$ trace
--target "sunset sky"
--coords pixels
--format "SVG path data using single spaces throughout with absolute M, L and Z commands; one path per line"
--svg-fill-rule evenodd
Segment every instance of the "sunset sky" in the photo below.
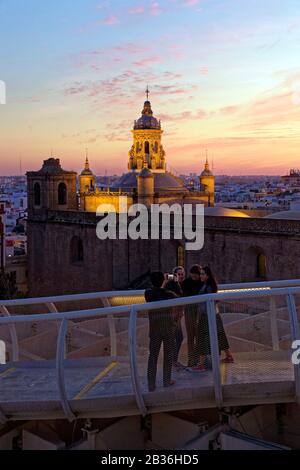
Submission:
M 150 98 L 155 116 L 162 120 L 168 165 L 178 173 L 201 172 L 207 147 L 216 174 L 286 174 L 290 167 L 300 167 L 300 0 L 294 0 L 72 0 L 0 0 L 0 79 L 7 84 L 7 105 L 0 105 L 0 174 L 18 174 L 21 156 L 23 171 L 39 169 L 42 161 L 51 155 L 60 158 L 65 169 L 81 171 L 88 146 L 92 169 L 98 174 L 126 172 L 133 120 L 139 118 L 145 97 L 144 91 L 148 83 L 151 93 Z

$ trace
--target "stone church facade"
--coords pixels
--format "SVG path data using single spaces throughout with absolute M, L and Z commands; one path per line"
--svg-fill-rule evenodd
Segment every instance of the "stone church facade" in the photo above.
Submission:
M 146 100 L 141 117 L 134 123 L 132 148 L 129 153 L 128 172 L 120 178 L 114 187 L 104 191 L 96 187 L 96 180 L 87 160 L 83 171 L 79 177 L 77 192 L 77 173 L 63 170 L 58 159 L 51 158 L 45 161 L 41 170 L 28 173 L 28 264 L 29 292 L 31 296 L 41 296 L 142 287 L 153 270 L 171 271 L 175 266 L 184 264 L 187 268 L 195 263 L 212 266 L 220 283 L 300 278 L 300 267 L 297 261 L 300 255 L 300 220 L 275 220 L 259 218 L 226 217 L 210 215 L 205 217 L 205 241 L 203 249 L 196 251 L 186 251 L 184 240 L 98 240 L 96 233 L 97 220 L 96 211 L 98 205 L 104 203 L 113 205 L 117 211 L 120 196 L 127 195 L 129 203 L 141 202 L 148 206 L 154 203 L 202 203 L 211 210 L 214 205 L 214 179 L 207 161 L 200 177 L 200 191 L 189 191 L 180 180 L 166 170 L 166 155 L 161 142 L 162 133 L 161 124 L 153 115 L 150 102 Z

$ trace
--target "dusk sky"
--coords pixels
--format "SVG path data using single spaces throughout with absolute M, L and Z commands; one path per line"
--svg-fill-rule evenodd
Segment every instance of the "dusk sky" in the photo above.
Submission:
M 23 171 L 39 169 L 43 160 L 51 155 L 60 158 L 65 169 L 80 171 L 84 163 L 86 146 L 89 150 L 91 167 L 97 174 L 126 172 L 133 123 L 140 115 L 145 97 L 144 91 L 148 83 L 151 93 L 150 98 L 155 116 L 161 119 L 164 132 L 163 140 L 169 167 L 180 173 L 201 172 L 206 148 L 213 162 L 215 174 L 286 174 L 290 168 L 300 166 L 300 0 L 294 0 L 104 0 L 0 0 L 0 79 L 7 84 L 7 105 L 0 105 L 0 174 L 18 174 L 21 156 Z

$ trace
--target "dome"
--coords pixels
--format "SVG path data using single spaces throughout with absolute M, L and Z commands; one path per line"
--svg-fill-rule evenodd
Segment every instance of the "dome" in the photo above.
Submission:
M 50 159 L 44 160 L 42 168 L 37 172 L 33 172 L 40 175 L 47 175 L 49 174 L 54 175 L 67 174 L 71 173 L 76 174 L 75 172 L 68 172 L 62 169 L 60 162 L 60 159 L 55 158 L 51 157 Z
M 85 169 L 81 172 L 81 176 L 93 176 L 93 172 L 89 169 Z
M 142 111 L 142 115 L 139 119 L 135 121 L 134 126 L 134 130 L 143 129 L 161 129 L 161 125 L 160 121 L 153 117 L 153 112 L 152 110 L 150 101 L 146 100 L 144 104 L 144 107 Z
M 201 177 L 210 176 L 214 176 L 209 167 L 208 159 L 206 159 L 205 167 L 202 173 L 201 172 Z
M 206 168 L 201 174 L 201 176 L 213 176 L 213 174 L 210 170 L 206 170 Z
M 153 177 L 153 172 L 152 174 L 151 170 L 146 167 L 145 168 L 144 167 L 140 173 L 139 173 L 138 177 Z
M 289 220 L 300 220 L 300 211 L 294 211 L 290 210 L 288 211 L 280 211 L 264 217 L 266 219 L 276 219 L 278 220 L 282 219 Z
M 205 216 L 209 216 L 228 217 L 234 217 L 247 218 L 251 218 L 246 214 L 240 211 L 234 209 L 218 206 L 214 206 L 216 207 L 205 207 L 204 210 Z
M 85 167 L 83 171 L 81 172 L 81 176 L 94 176 L 94 175 L 89 166 L 89 164 L 88 155 L 86 158 Z
M 155 192 L 162 192 L 175 191 L 186 192 L 188 191 L 184 186 L 182 182 L 171 174 L 167 172 L 165 173 L 152 173 L 154 180 L 154 188 Z M 112 189 L 118 190 L 120 189 L 124 191 L 131 191 L 137 188 L 137 177 L 140 174 L 135 171 L 133 171 L 123 175 L 112 187 Z M 145 170 L 150 171 L 147 169 L 143 169 L 142 172 Z

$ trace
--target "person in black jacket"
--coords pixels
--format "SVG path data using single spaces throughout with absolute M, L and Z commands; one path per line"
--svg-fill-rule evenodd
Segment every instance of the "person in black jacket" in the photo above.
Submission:
M 154 391 L 156 386 L 157 364 L 162 343 L 164 348 L 163 369 L 163 381 L 164 387 L 172 386 L 175 382 L 171 380 L 172 369 L 175 327 L 173 313 L 171 308 L 166 309 L 150 310 L 149 313 L 149 329 L 150 343 L 149 350 L 148 371 L 147 375 L 148 379 L 148 387 L 149 391 Z M 146 290 L 145 297 L 146 302 L 153 302 L 167 300 L 177 298 L 176 294 L 164 288 L 165 282 L 165 275 L 161 272 L 153 272 L 151 275 L 151 282 L 153 286 L 151 289 Z

